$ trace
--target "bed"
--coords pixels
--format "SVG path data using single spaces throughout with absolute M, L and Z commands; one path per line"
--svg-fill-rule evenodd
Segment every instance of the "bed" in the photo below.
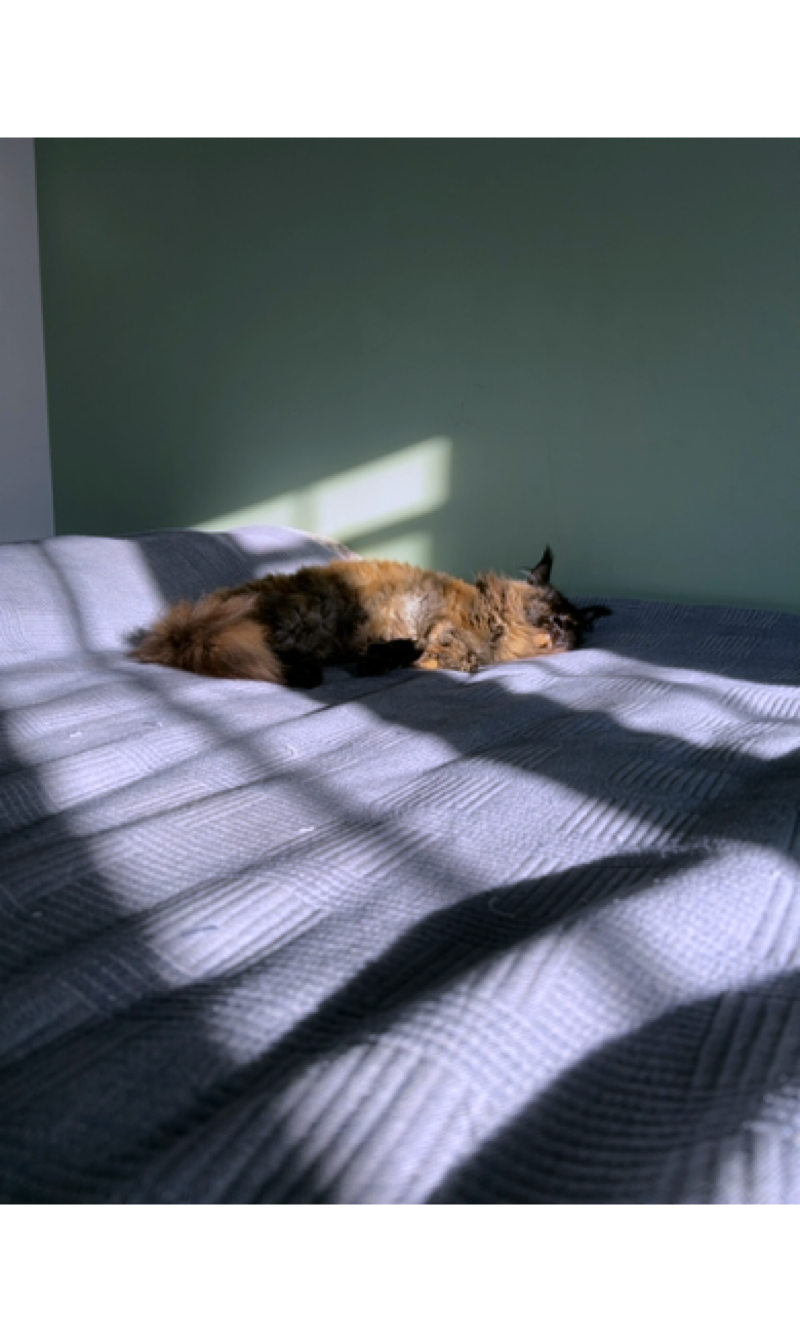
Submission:
M 582 651 L 465 674 L 402 670 L 371 680 L 334 668 L 313 691 L 205 679 L 128 659 L 128 638 L 174 599 L 339 555 L 340 547 L 299 531 L 249 528 L 218 534 L 168 530 L 124 538 L 70 537 L 0 547 L 0 1192 L 5 1203 L 797 1203 L 800 1190 L 800 619 L 780 612 L 617 600 Z

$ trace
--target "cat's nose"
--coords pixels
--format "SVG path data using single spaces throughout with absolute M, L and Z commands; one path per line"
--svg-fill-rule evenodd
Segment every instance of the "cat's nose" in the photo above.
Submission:
M 563 649 L 570 649 L 577 645 L 578 639 L 578 631 L 573 621 L 558 620 L 553 635 L 552 640 L 553 646 Z

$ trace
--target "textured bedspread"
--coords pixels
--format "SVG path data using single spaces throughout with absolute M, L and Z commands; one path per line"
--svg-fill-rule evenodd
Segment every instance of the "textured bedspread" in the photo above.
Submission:
M 361 681 L 338 669 L 313 692 L 203 679 L 125 660 L 124 636 L 172 600 L 275 568 L 321 561 L 331 552 L 303 533 L 253 528 L 221 536 L 164 531 L 126 540 L 68 537 L 0 550 L 0 1197 L 15 1202 L 800 1202 L 800 619 L 775 613 L 618 601 L 584 652 L 464 674 L 405 671 Z

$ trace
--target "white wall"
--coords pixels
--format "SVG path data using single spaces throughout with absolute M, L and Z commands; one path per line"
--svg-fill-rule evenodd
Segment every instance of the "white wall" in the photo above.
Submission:
M 53 534 L 53 508 L 46 396 L 33 139 L 0 139 L 0 541 L 36 539 Z

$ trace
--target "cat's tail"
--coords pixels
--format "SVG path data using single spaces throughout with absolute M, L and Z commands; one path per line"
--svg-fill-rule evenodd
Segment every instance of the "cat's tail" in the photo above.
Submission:
M 161 664 L 212 677 L 258 680 L 284 685 L 285 679 L 281 663 L 266 641 L 264 627 L 254 616 L 256 596 L 245 593 L 230 595 L 217 591 L 195 602 L 183 601 L 172 607 L 158 622 L 145 632 L 131 656 L 140 662 Z

